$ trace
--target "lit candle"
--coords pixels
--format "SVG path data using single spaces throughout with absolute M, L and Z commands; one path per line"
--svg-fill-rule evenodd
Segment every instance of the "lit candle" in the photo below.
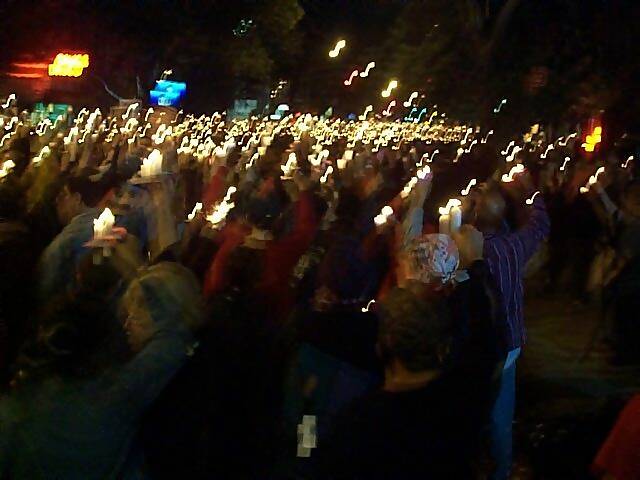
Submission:
M 15 163 L 11 160 L 7 160 L 2 164 L 2 168 L 0 170 L 0 178 L 5 178 L 3 177 L 7 176 L 11 169 L 15 168 Z
M 93 220 L 94 230 L 94 238 L 101 238 L 111 234 L 115 220 L 114 216 L 109 208 L 105 208 L 98 218 Z
M 536 191 L 531 197 L 526 200 L 526 204 L 528 205 L 532 205 L 536 197 L 537 196 L 541 193 L 540 191 Z
M 141 177 L 147 177 L 160 175 L 162 171 L 162 163 L 163 157 L 162 153 L 158 149 L 154 149 L 147 158 L 143 159 L 143 163 L 140 168 Z
M 477 184 L 477 180 L 474 178 L 473 180 L 472 178 L 466 188 L 461 191 L 462 196 L 466 196 L 470 193 L 470 189 Z
M 203 206 L 203 204 L 199 202 L 197 202 L 194 207 L 192 211 L 187 217 L 187 221 L 191 221 L 195 218 L 196 214 L 202 210 Z
M 588 182 L 587 185 L 580 188 L 580 193 L 586 193 L 590 191 L 591 186 L 595 184 L 598 180 L 598 177 L 605 171 L 605 167 L 599 167 L 596 172 L 595 174 L 590 177 Z
M 289 177 L 291 174 L 293 170 L 297 168 L 297 161 L 296 154 L 292 152 L 292 153 L 289 154 L 286 164 L 281 166 L 281 170 L 282 170 L 285 177 Z
M 502 182 L 507 183 L 511 183 L 514 179 L 514 175 L 524 173 L 525 169 L 524 165 L 520 164 L 518 164 L 511 168 L 511 169 L 509 173 L 502 176 Z
M 392 208 L 390 206 L 386 205 L 382 209 L 380 214 L 375 217 L 374 216 L 374 221 L 375 225 L 379 227 L 385 224 L 390 216 L 392 216 L 394 212 Z
M 460 200 L 456 199 L 449 199 L 446 206 L 439 208 L 439 232 L 447 235 L 458 232 L 462 223 L 462 212 L 461 208 L 462 204 Z

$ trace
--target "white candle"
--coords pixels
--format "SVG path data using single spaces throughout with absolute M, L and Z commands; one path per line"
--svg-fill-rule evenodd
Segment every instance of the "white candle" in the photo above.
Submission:
M 348 161 L 352 160 L 353 158 L 354 153 L 353 150 L 346 150 L 344 155 L 344 159 Z
M 449 229 L 451 234 L 456 233 L 459 231 L 462 224 L 462 211 L 460 207 L 456 205 L 451 208 L 450 213 L 450 227 Z
M 445 234 L 450 234 L 458 232 L 461 226 L 462 220 L 461 201 L 457 199 L 449 199 L 446 206 L 438 208 L 440 216 L 439 221 L 439 232 Z
M 439 233 L 448 235 L 451 232 L 449 231 L 450 219 L 448 212 L 447 214 L 441 214 L 439 218 Z
M 115 218 L 110 209 L 106 208 L 100 215 L 98 218 L 93 220 L 94 228 L 94 238 L 100 238 L 105 236 L 111 233 L 113 226 L 115 222 Z
M 141 177 L 145 177 L 154 176 L 160 175 L 162 171 L 162 161 L 163 157 L 161 152 L 156 149 L 149 154 L 148 158 L 143 159 L 143 163 L 140 168 L 140 173 Z

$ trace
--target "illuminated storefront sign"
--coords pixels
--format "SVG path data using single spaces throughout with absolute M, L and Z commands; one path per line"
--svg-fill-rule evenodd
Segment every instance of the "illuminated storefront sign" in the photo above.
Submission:
M 157 80 L 155 89 L 150 91 L 150 100 L 152 104 L 163 106 L 176 106 L 184 96 L 186 92 L 186 83 L 182 82 L 176 82 L 165 80 Z
M 80 77 L 83 73 L 84 69 L 89 66 L 89 54 L 72 54 L 58 53 L 51 64 L 48 65 L 48 72 L 49 76 Z

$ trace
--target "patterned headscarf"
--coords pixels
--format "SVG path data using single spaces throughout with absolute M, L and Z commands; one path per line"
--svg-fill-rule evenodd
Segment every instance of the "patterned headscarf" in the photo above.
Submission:
M 408 278 L 419 281 L 426 284 L 437 283 L 446 283 L 455 278 L 457 269 L 459 265 L 459 255 L 457 246 L 450 236 L 442 234 L 428 234 L 417 238 L 411 241 L 404 251 L 406 270 L 406 274 Z

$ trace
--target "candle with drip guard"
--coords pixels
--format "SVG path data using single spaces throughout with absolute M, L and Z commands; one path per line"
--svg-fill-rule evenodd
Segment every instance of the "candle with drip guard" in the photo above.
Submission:
M 147 158 L 143 159 L 143 163 L 140 168 L 140 173 L 142 177 L 146 177 L 155 176 L 160 174 L 162 170 L 162 161 L 163 157 L 161 152 L 156 149 L 151 152 Z
M 101 238 L 111 233 L 115 220 L 114 216 L 109 208 L 105 208 L 98 218 L 93 220 L 94 228 L 94 238 Z

